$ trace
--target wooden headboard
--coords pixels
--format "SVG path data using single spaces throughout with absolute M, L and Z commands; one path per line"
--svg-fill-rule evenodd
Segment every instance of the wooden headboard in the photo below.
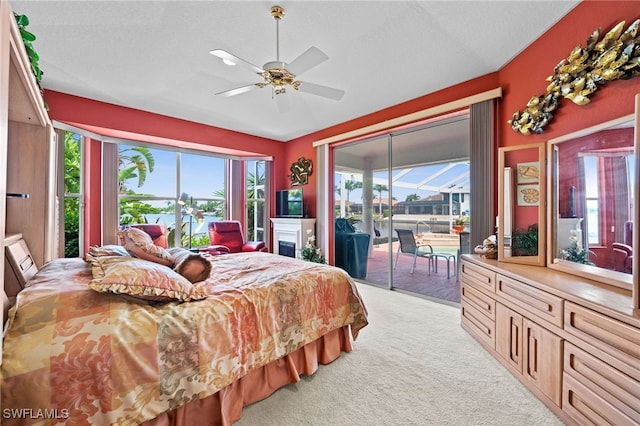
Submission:
M 22 234 L 14 234 L 5 237 L 5 262 L 4 275 L 3 304 L 4 319 L 7 320 L 7 313 L 10 307 L 15 303 L 15 299 L 18 293 L 23 289 L 25 284 L 38 270 L 36 265 L 26 243 L 22 237 Z

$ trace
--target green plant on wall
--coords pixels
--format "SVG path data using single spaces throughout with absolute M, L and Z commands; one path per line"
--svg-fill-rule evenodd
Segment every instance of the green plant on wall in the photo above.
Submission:
M 27 16 L 13 13 L 26 50 L 30 63 L 31 69 L 39 85 L 43 74 L 39 66 L 39 56 L 33 47 L 33 43 L 36 39 L 36 36 L 25 29 L 29 24 L 29 20 Z
M 519 228 L 514 231 L 512 242 L 512 247 L 514 255 L 519 256 L 536 256 L 538 253 L 538 224 L 533 224 L 525 229 Z

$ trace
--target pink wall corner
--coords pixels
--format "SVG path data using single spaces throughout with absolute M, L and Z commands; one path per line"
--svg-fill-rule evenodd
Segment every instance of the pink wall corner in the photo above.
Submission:
M 500 105 L 499 116 L 499 146 L 511 146 L 527 143 L 541 142 L 634 112 L 634 95 L 640 92 L 640 78 L 628 80 L 616 80 L 598 88 L 591 96 L 591 102 L 581 107 L 566 99 L 561 99 L 552 121 L 544 128 L 544 133 L 526 136 L 512 130 L 508 122 L 516 111 L 522 111 L 533 96 L 539 96 L 545 93 L 548 83 L 545 79 L 552 74 L 556 65 L 569 56 L 570 52 L 578 45 L 585 47 L 587 39 L 595 29 L 600 28 L 600 38 L 621 21 L 626 21 L 625 29 L 635 20 L 640 18 L 639 2 L 633 1 L 584 1 L 579 4 L 555 25 L 499 71 L 499 78 L 503 91 L 503 98 Z

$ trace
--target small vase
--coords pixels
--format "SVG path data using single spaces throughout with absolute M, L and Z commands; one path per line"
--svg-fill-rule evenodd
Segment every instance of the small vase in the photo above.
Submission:
M 452 228 L 455 233 L 459 234 L 464 231 L 465 226 L 463 225 L 452 225 Z

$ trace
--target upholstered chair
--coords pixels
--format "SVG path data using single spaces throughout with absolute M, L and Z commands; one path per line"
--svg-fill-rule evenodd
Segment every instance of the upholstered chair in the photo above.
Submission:
M 137 228 L 142 230 L 152 237 L 153 243 L 157 246 L 164 248 L 168 248 L 167 234 L 165 225 L 161 224 L 133 224 L 128 226 Z
M 239 221 L 228 220 L 224 221 L 209 222 L 208 229 L 211 246 L 207 249 L 211 250 L 214 249 L 220 251 L 226 251 L 230 253 L 263 251 L 266 252 L 267 248 L 263 241 L 245 241 L 242 231 L 241 225 Z
M 632 273 L 633 255 L 633 248 L 627 244 L 619 243 L 613 243 L 612 246 L 614 257 L 614 270 L 621 272 L 628 273 Z

